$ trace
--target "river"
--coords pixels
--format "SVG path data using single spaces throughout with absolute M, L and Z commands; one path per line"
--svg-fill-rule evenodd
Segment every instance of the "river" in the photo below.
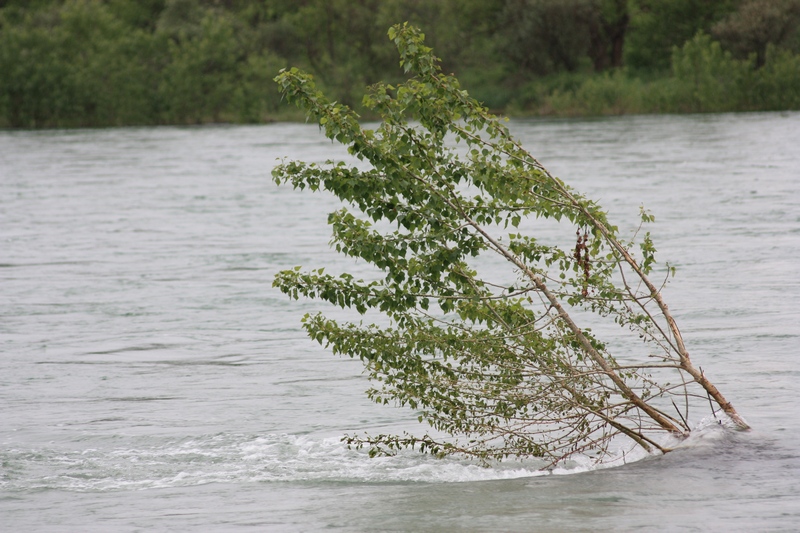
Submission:
M 677 266 L 677 275 L 664 292 L 695 360 L 754 428 L 749 433 L 701 430 L 676 452 L 608 469 L 568 468 L 544 475 L 528 464 L 509 462 L 488 470 L 458 459 L 437 460 L 411 453 L 375 460 L 338 442 L 344 432 L 420 429 L 413 412 L 371 404 L 362 392 L 368 387 L 359 361 L 335 357 L 305 337 L 299 325 L 302 314 L 325 307 L 314 301 L 291 302 L 270 285 L 276 271 L 297 265 L 347 268 L 352 265 L 329 249 L 326 213 L 337 207 L 330 197 L 273 185 L 269 172 L 280 157 L 317 161 L 348 156 L 310 124 L 0 132 L 0 530 L 9 531 L 503 531 L 794 531 L 800 529 L 800 191 L 800 112 L 611 118 L 592 120 L 514 120 L 509 127 L 553 173 L 605 206 L 622 229 L 633 225 L 642 204 L 657 217 L 651 230 L 661 258 Z

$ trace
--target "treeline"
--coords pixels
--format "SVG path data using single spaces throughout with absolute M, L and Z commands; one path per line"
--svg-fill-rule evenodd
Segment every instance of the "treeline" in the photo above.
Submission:
M 271 80 L 280 68 L 296 65 L 313 73 L 327 94 L 358 108 L 363 87 L 379 80 L 393 81 L 402 78 L 395 51 L 385 32 L 395 22 L 407 21 L 422 28 L 446 70 L 457 75 L 465 87 L 490 108 L 512 114 L 592 114 L 800 109 L 800 0 L 333 0 L 0 0 L 0 127 L 59 127 L 220 122 L 258 122 L 291 117 Z

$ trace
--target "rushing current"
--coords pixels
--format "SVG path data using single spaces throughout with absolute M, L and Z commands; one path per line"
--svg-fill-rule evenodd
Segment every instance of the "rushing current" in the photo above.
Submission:
M 677 274 L 664 291 L 694 359 L 752 426 L 752 432 L 729 432 L 711 424 L 698 430 L 678 451 L 600 470 L 577 464 L 544 474 L 525 462 L 510 462 L 488 469 L 454 458 L 438 460 L 411 452 L 376 460 L 339 442 L 344 433 L 423 430 L 412 411 L 371 404 L 362 392 L 368 387 L 359 361 L 334 356 L 305 336 L 299 322 L 304 313 L 327 308 L 316 301 L 290 301 L 270 285 L 276 272 L 292 266 L 362 268 L 330 251 L 326 214 L 339 206 L 329 195 L 275 186 L 269 175 L 278 158 L 318 161 L 349 158 L 343 149 L 325 139 L 314 124 L 277 124 L 258 126 L 0 132 L 0 531 L 317 531 L 797 531 L 800 526 L 800 113 L 768 113 L 563 120 L 511 121 L 511 130 L 552 172 L 605 207 L 620 228 L 635 228 L 640 204 L 656 215 L 651 229 L 660 260 L 677 266 Z

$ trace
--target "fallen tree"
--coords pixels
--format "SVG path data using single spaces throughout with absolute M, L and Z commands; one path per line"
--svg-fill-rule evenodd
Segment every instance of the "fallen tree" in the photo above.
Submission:
M 368 446 L 373 456 L 411 447 L 437 455 L 462 454 L 486 462 L 512 457 L 540 457 L 550 466 L 576 454 L 592 454 L 601 462 L 624 440 L 647 451 L 669 452 L 665 435 L 686 437 L 698 411 L 742 429 L 749 427 L 725 397 L 692 362 L 677 325 L 657 285 L 649 279 L 655 265 L 655 248 L 649 234 L 625 242 L 600 206 L 555 178 L 511 136 L 507 128 L 462 89 L 456 79 L 443 73 L 421 33 L 406 24 L 389 30 L 410 80 L 396 86 L 381 83 L 370 87 L 363 104 L 382 119 L 375 130 L 363 129 L 355 112 L 318 92 L 310 76 L 296 69 L 283 70 L 276 79 L 284 96 L 308 112 L 328 137 L 341 143 L 364 164 L 283 162 L 272 171 L 276 183 L 291 183 L 295 188 L 330 191 L 347 206 L 329 215 L 336 251 L 372 263 L 381 275 L 371 282 L 299 267 L 278 273 L 274 285 L 292 298 L 311 297 L 363 313 L 376 310 L 388 317 L 388 325 L 341 323 L 316 313 L 302 319 L 308 335 L 338 353 L 360 358 L 375 386 L 366 392 L 375 402 L 409 407 L 436 431 L 421 435 L 349 435 L 344 438 L 352 446 Z M 635 343 L 621 344 L 617 354 L 585 325 L 598 318 L 624 328 Z M 525 229 L 531 219 L 547 219 L 565 226 L 569 241 L 547 242 Z M 502 274 L 483 257 L 500 257 L 509 270 Z M 642 224 L 653 220 L 642 210 Z

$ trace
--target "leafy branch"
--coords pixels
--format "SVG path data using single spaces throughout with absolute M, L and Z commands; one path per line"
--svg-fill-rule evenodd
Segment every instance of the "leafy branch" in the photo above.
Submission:
M 655 247 L 647 232 L 640 242 L 641 260 L 633 257 L 634 242 L 624 243 L 600 206 L 554 177 L 513 138 L 505 126 L 465 92 L 454 77 L 444 74 L 420 31 L 402 24 L 388 31 L 400 54 L 400 65 L 413 77 L 397 86 L 380 83 L 370 87 L 363 105 L 383 119 L 375 130 L 361 128 L 358 115 L 346 106 L 328 100 L 315 86 L 311 76 L 295 69 L 283 70 L 276 79 L 284 96 L 306 111 L 330 138 L 347 146 L 350 153 L 369 166 L 366 170 L 335 161 L 322 165 L 286 161 L 272 170 L 275 181 L 301 189 L 328 190 L 346 205 L 329 216 L 335 250 L 373 264 L 384 277 L 368 282 L 346 274 L 336 276 L 298 268 L 278 273 L 274 285 L 292 298 L 313 297 L 362 314 L 377 309 L 389 319 L 389 326 L 340 323 L 318 314 L 304 317 L 307 334 L 336 353 L 360 358 L 377 387 L 367 393 L 376 402 L 410 407 L 440 436 L 346 436 L 349 445 L 368 446 L 373 456 L 411 447 L 437 455 L 462 454 L 486 462 L 511 457 L 542 457 L 550 466 L 579 453 L 605 459 L 621 439 L 648 450 L 669 451 L 663 435 L 684 437 L 690 433 L 690 412 L 707 410 L 709 399 L 738 429 L 748 427 L 730 403 L 692 362 L 676 322 L 657 287 L 649 278 L 655 264 Z M 591 332 L 592 314 L 629 329 L 637 344 L 614 350 L 626 361 L 618 362 L 611 349 Z M 554 220 L 577 236 L 560 244 L 548 244 L 523 230 L 523 221 L 535 218 Z M 510 266 L 515 281 L 480 260 L 487 256 L 500 257 Z M 642 223 L 652 222 L 652 215 L 642 210 Z

